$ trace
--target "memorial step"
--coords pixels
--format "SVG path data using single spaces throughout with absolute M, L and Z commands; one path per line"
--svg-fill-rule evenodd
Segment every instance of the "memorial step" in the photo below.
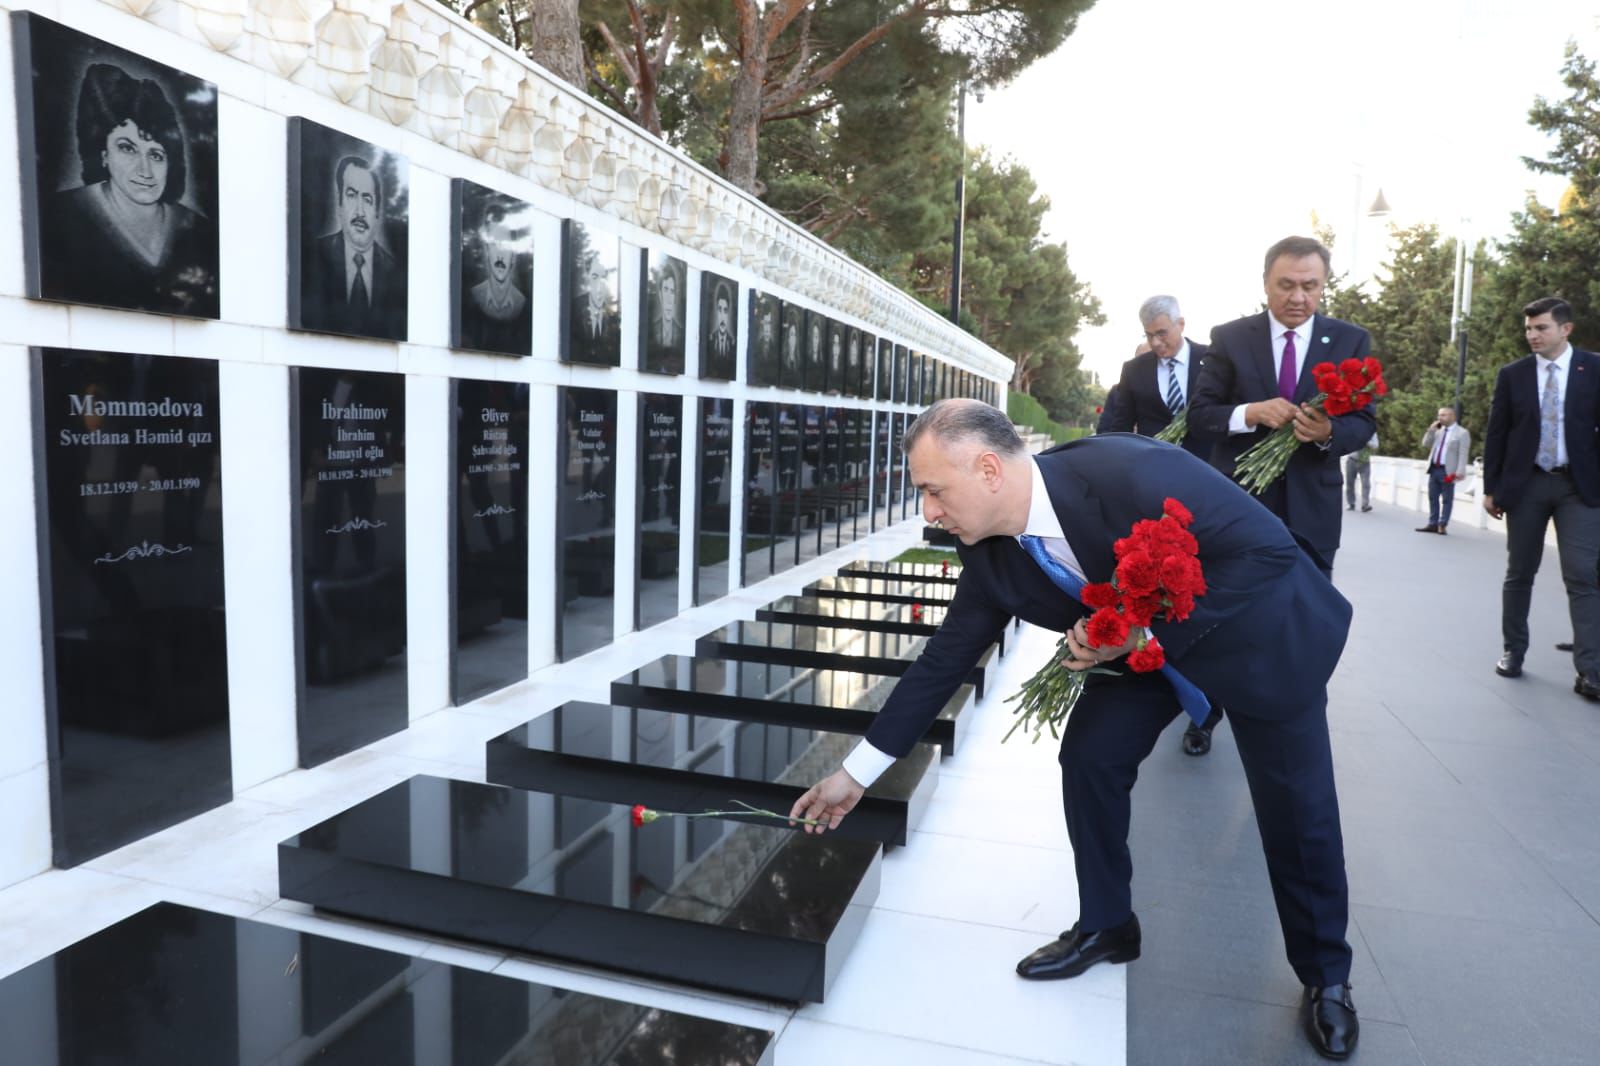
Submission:
M 163 901 L 130 916 L 0 980 L 0 1033 L 4 1033 L 3 1061 L 31 1066 L 85 1066 L 97 1062 L 129 1066 L 283 1066 L 292 1062 L 347 1066 L 433 1066 L 439 1064 L 539 1063 L 548 1066 L 591 1066 L 598 1063 L 713 1063 L 730 1066 L 773 1066 L 775 1033 L 473 970 Z
M 836 573 L 841 576 L 854 576 L 875 578 L 890 582 L 922 582 L 954 585 L 958 583 L 962 567 L 953 563 L 946 569 L 944 564 L 886 561 L 856 560 L 840 566 Z
M 947 604 L 899 604 L 860 600 L 846 600 L 805 596 L 784 596 L 756 610 L 756 620 L 790 622 L 860 629 L 868 631 L 931 636 L 943 620 Z M 1000 655 L 1005 655 L 1005 634 L 1003 629 L 997 636 L 996 642 Z
M 905 584 L 886 582 L 880 579 L 855 576 L 835 576 L 820 579 L 805 586 L 803 595 L 821 598 L 852 599 L 900 604 L 947 605 L 953 599 L 956 586 L 937 582 L 928 582 Z
M 713 818 L 670 818 L 635 826 L 630 805 L 416 775 L 279 844 L 279 894 L 329 912 L 487 944 L 497 948 L 742 995 L 791 1002 L 822 1002 L 878 893 L 881 848 L 875 843 Z
M 740 803 L 786 814 L 805 789 L 834 771 L 859 740 L 853 735 L 761 722 L 746 722 L 654 709 L 571 701 L 488 742 L 486 749 L 487 776 L 490 783 L 628 805 L 641 803 L 658 810 L 687 812 L 736 808 Z M 937 786 L 937 751 L 932 745 L 920 744 L 882 775 L 836 832 L 842 837 L 904 846 Z
M 867 673 L 780 664 L 670 655 L 659 658 L 612 682 L 610 697 L 613 704 L 677 711 L 744 721 L 762 721 L 791 726 L 859 735 L 866 733 L 893 686 L 893 679 Z M 943 756 L 952 755 L 971 718 L 963 713 L 973 699 L 972 686 L 962 684 L 950 698 L 921 739 L 941 746 Z

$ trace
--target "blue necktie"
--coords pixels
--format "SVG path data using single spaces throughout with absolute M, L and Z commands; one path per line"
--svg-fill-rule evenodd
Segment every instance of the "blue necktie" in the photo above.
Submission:
M 1025 534 L 1018 538 L 1026 552 L 1057 586 L 1075 599 L 1081 600 L 1081 591 L 1085 582 L 1051 555 L 1040 538 Z M 1164 664 L 1160 669 L 1174 689 L 1180 705 L 1196 725 L 1203 725 L 1210 713 L 1210 703 L 1204 693 L 1186 679 L 1170 664 Z

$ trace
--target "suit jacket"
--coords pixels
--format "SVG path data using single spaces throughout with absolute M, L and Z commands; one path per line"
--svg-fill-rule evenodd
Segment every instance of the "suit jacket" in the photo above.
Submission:
M 374 242 L 370 249 L 372 282 L 367 310 L 360 314 L 349 306 L 345 259 L 345 240 L 341 230 L 317 239 L 303 267 L 300 328 L 392 340 L 406 340 L 407 297 L 406 278 L 396 258 L 379 243 Z
M 1234 436 L 1227 429 L 1235 407 L 1279 396 L 1268 314 L 1263 312 L 1215 328 L 1198 384 L 1189 404 L 1189 421 L 1200 433 L 1215 439 L 1210 461 L 1231 478 L 1238 455 L 1271 434 L 1265 426 Z M 1328 448 L 1302 443 L 1293 454 L 1284 476 L 1257 498 L 1320 553 L 1328 557 L 1339 547 L 1342 517 L 1340 457 L 1361 449 L 1376 429 L 1372 406 L 1333 418 L 1333 432 Z M 1318 314 L 1312 321 L 1310 350 L 1299 353 L 1299 378 L 1293 401 L 1298 403 L 1310 400 L 1317 392 L 1311 368 L 1322 362 L 1338 363 L 1348 357 L 1364 358 L 1370 351 L 1370 336 L 1363 328 Z
M 1144 436 L 1154 436 L 1169 425 L 1173 417 L 1160 384 L 1158 368 L 1159 359 L 1154 352 L 1147 352 L 1136 356 L 1124 363 L 1118 387 L 1118 402 L 1109 426 L 1109 431 L 1134 432 Z M 1192 402 L 1200 375 L 1200 368 L 1208 350 L 1206 346 L 1190 340 L 1190 352 L 1186 369 L 1185 396 Z M 1215 438 L 1197 431 L 1192 419 L 1182 444 L 1185 448 L 1202 459 L 1208 459 Z
M 1470 432 L 1457 423 L 1450 434 L 1445 446 L 1442 464 L 1446 474 L 1461 478 L 1466 472 L 1470 449 Z M 1425 451 L 1427 459 L 1431 465 L 1438 436 L 1441 431 L 1430 426 L 1423 435 L 1422 446 Z
M 1502 367 L 1497 376 L 1484 443 L 1484 490 L 1499 507 L 1510 510 L 1521 498 L 1534 471 L 1539 442 L 1541 388 L 1535 356 L 1531 354 Z M 1564 439 L 1570 473 L 1582 501 L 1589 506 L 1600 506 L 1600 435 L 1600 357 L 1594 353 L 1573 349 L 1563 407 Z
M 1114 567 L 1114 541 L 1128 534 L 1136 520 L 1160 516 L 1165 498 L 1176 497 L 1190 509 L 1208 590 L 1186 621 L 1153 625 L 1171 663 L 1231 714 L 1283 720 L 1324 706 L 1326 685 L 1345 644 L 1352 609 L 1282 525 L 1231 481 L 1188 452 L 1130 434 L 1115 434 L 1075 440 L 1042 453 L 1036 460 L 1069 544 L 1091 582 L 1110 581 Z M 1088 613 L 1078 602 L 1056 588 L 1013 537 L 999 536 L 958 548 L 964 567 L 944 621 L 891 693 L 866 736 L 876 748 L 894 756 L 906 754 L 1012 616 L 1062 632 Z M 1123 679 L 1095 675 L 1087 684 L 1119 684 Z
M 1117 409 L 1120 399 L 1120 385 L 1114 384 L 1108 389 L 1096 427 L 1096 435 L 1115 431 L 1115 424 L 1119 417 Z

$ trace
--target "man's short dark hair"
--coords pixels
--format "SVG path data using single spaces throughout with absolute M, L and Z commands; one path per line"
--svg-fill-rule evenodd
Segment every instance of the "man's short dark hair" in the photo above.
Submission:
M 1327 275 L 1331 277 L 1331 253 L 1328 247 L 1313 238 L 1298 236 L 1291 236 L 1278 241 L 1268 249 L 1264 261 L 1263 276 L 1270 274 L 1272 266 L 1279 258 L 1286 257 L 1298 259 L 1313 255 L 1318 256 L 1322 261 Z
M 922 435 L 930 434 L 942 444 L 960 440 L 971 440 L 980 443 L 986 449 L 1003 456 L 1010 456 L 1022 453 L 1024 446 L 1008 416 L 994 407 L 979 401 L 955 398 L 937 401 L 915 419 L 905 433 L 902 449 L 908 455 Z
M 1573 322 L 1572 309 L 1568 302 L 1558 297 L 1550 296 L 1532 301 L 1523 308 L 1525 318 L 1533 318 L 1549 313 L 1556 324 L 1567 324 Z
M 340 159 L 336 167 L 335 180 L 336 202 L 342 201 L 344 193 L 344 182 L 346 171 L 351 165 L 368 171 L 373 182 L 375 207 L 381 209 L 383 201 L 382 180 L 372 162 L 363 157 L 348 155 Z

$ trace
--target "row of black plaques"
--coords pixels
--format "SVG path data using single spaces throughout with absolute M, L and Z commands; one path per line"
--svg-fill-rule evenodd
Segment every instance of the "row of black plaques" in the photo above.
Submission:
M 36 483 L 45 487 L 39 530 L 56 861 L 69 866 L 225 800 L 231 795 L 218 363 L 208 360 L 57 349 L 35 349 Z M 292 541 L 299 759 L 313 766 L 407 726 L 406 404 L 404 375 L 344 369 L 291 368 Z M 615 626 L 617 392 L 582 388 L 558 389 L 562 419 L 555 440 L 532 440 L 527 383 L 451 381 L 451 698 L 459 704 L 527 677 L 529 609 L 528 455 L 536 444 L 557 462 L 556 639 L 563 660 L 609 643 Z M 743 577 L 747 583 L 904 515 L 911 500 L 886 460 L 907 416 L 834 408 L 750 404 Z M 654 625 L 679 611 L 682 491 L 693 491 L 692 597 L 699 604 L 725 594 L 741 572 L 730 539 L 734 429 L 730 399 L 643 394 L 639 400 L 635 627 Z M 685 402 L 700 404 L 695 481 L 683 485 Z M 876 424 L 880 478 L 869 485 L 867 448 Z M 778 427 L 770 442 L 759 439 L 760 425 Z
M 30 297 L 203 318 L 220 317 L 218 94 L 215 85 L 33 14 L 19 11 L 11 16 L 15 46 L 27 290 Z M 288 327 L 384 341 L 408 338 L 409 166 L 406 157 L 297 116 L 288 125 Z M 810 310 L 751 292 L 749 383 L 865 397 L 880 399 L 924 404 L 947 395 L 979 395 L 992 384 Z M 534 211 L 526 201 L 456 178 L 451 195 L 450 345 L 458 348 L 520 357 L 533 353 Z M 619 238 L 569 218 L 562 227 L 560 359 L 605 367 L 620 365 L 623 242 Z M 659 250 L 639 250 L 640 366 L 649 373 L 682 374 L 687 366 L 687 264 Z M 701 274 L 700 377 L 735 380 L 739 328 L 738 281 L 708 271 Z

